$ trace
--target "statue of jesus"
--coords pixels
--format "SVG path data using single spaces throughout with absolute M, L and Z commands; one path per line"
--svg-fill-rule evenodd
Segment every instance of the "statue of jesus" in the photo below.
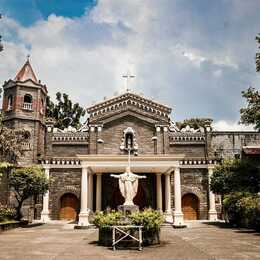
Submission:
M 146 178 L 146 176 L 141 176 L 134 174 L 130 171 L 130 167 L 126 167 L 126 172 L 122 174 L 118 175 L 111 174 L 111 177 L 118 178 L 119 180 L 119 185 L 120 191 L 122 195 L 125 199 L 125 201 L 123 205 L 132 206 L 134 205 L 133 200 L 138 190 L 138 179 Z

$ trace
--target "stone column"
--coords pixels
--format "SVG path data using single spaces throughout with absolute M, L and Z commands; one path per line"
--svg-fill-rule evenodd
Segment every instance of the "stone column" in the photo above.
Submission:
M 171 190 L 170 175 L 171 173 L 169 172 L 165 174 L 165 221 L 171 223 L 173 222 L 172 214 L 171 203 Z
M 102 173 L 97 173 L 96 184 L 96 211 L 101 211 L 101 206 L 102 200 L 101 196 L 102 190 Z
M 93 210 L 93 175 L 91 172 L 88 176 L 88 187 L 89 191 L 88 202 L 88 208 L 91 210 Z
M 175 168 L 174 175 L 174 204 L 175 208 L 173 216 L 174 216 L 174 226 L 180 226 L 184 225 L 183 215 L 182 211 L 181 200 L 181 187 L 180 172 L 180 168 Z
M 49 221 L 50 220 L 49 217 L 49 190 L 44 194 L 43 199 L 43 209 L 41 213 L 41 221 L 45 223 Z M 49 179 L 49 174 L 50 166 L 44 166 L 45 174 L 46 178 Z
M 157 210 L 163 211 L 162 210 L 162 190 L 161 177 L 161 173 L 156 173 L 156 178 L 157 194 Z
M 79 216 L 79 220 L 78 225 L 81 226 L 87 226 L 89 225 L 89 221 L 88 219 L 89 215 L 88 202 L 88 170 L 86 166 L 83 166 L 82 168 L 81 187 L 81 207 Z
M 208 170 L 208 178 L 209 188 L 208 186 L 209 190 L 209 206 L 208 219 L 211 221 L 216 221 L 217 219 L 217 213 L 215 205 L 215 195 L 210 189 L 210 178 L 213 173 L 213 167 L 209 167 Z

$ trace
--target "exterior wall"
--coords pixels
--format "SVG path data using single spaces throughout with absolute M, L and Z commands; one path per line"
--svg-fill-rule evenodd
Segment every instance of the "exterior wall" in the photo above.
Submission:
M 123 138 L 123 131 L 128 127 L 132 127 L 135 132 L 136 141 L 138 145 L 138 154 L 154 154 L 154 144 L 152 140 L 153 135 L 155 130 L 155 128 L 149 124 L 145 123 L 145 122 L 133 117 L 125 117 L 105 125 L 102 131 L 102 136 L 104 143 L 103 154 L 124 154 L 125 152 L 120 150 L 120 146 L 122 142 Z M 95 146 L 95 142 L 91 142 L 89 146 Z
M 86 145 L 79 145 L 67 144 L 64 144 L 60 145 L 53 145 L 52 148 L 52 156 L 65 157 L 74 157 L 78 154 L 85 155 L 83 154 L 87 154 L 88 148 Z
M 234 155 L 241 155 L 243 146 L 258 145 L 260 145 L 260 133 L 252 132 L 212 132 L 208 140 L 209 147 L 209 151 L 212 156 L 216 155 L 223 158 L 232 158 L 236 156 Z
M 187 144 L 185 145 L 171 145 L 169 149 L 169 153 L 172 154 L 184 154 L 186 158 L 187 157 L 192 157 L 190 158 L 199 157 L 205 157 L 205 146 L 203 145 L 199 145 Z
M 52 181 L 49 193 L 49 202 L 50 218 L 53 219 L 59 219 L 60 201 L 61 197 L 66 193 L 71 193 L 77 196 L 78 199 L 80 199 L 81 181 L 81 169 L 51 169 L 50 173 L 50 177 Z

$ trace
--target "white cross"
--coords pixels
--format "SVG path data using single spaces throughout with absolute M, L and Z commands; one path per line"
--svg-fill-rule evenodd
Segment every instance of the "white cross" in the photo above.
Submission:
M 126 92 L 130 91 L 129 90 L 129 87 L 130 79 L 134 78 L 135 76 L 130 74 L 129 70 L 128 70 L 126 75 L 121 76 L 126 79 Z

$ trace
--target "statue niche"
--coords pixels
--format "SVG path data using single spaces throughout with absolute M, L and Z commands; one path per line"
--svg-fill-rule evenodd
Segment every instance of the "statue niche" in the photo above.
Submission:
M 129 149 L 135 153 L 137 153 L 138 149 L 138 145 L 136 139 L 136 135 L 134 129 L 131 127 L 127 127 L 123 132 L 123 136 L 120 147 L 120 150 L 124 151 L 128 151 Z

